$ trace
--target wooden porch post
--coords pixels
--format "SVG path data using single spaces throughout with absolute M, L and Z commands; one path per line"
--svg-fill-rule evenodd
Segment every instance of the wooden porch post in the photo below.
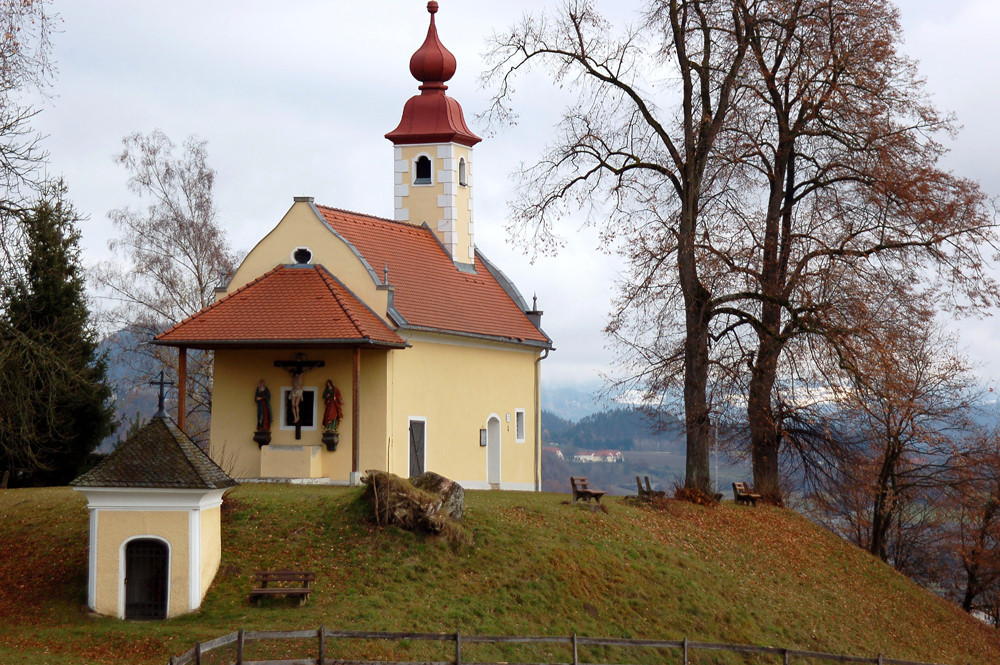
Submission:
M 360 454 L 360 416 L 359 393 L 360 371 L 360 363 L 361 351 L 360 347 L 355 347 L 353 351 L 352 404 L 352 471 L 356 473 L 360 471 L 359 466 L 360 462 L 359 458 Z
M 177 426 L 181 431 L 185 431 L 186 417 L 186 401 L 187 379 L 187 348 L 182 346 L 178 348 L 178 396 L 177 403 L 178 407 Z

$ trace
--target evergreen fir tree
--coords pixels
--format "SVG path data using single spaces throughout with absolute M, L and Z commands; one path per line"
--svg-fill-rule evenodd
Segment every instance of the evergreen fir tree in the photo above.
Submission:
M 78 215 L 65 198 L 65 186 L 60 182 L 47 187 L 38 203 L 24 215 L 23 223 L 28 248 L 21 258 L 19 276 L 2 289 L 3 310 L 0 314 L 0 447 L 0 475 L 6 468 L 15 471 L 14 482 L 36 484 L 65 484 L 76 476 L 90 454 L 112 430 L 113 413 L 104 357 L 97 353 L 97 338 L 86 302 L 79 246 Z

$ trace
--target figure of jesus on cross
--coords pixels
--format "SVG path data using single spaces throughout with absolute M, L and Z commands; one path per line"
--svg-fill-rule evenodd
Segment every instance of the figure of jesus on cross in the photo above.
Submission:
M 302 375 L 310 369 L 301 369 L 291 373 L 291 382 L 290 401 L 294 423 L 298 424 L 300 420 L 300 407 L 303 397 L 303 390 Z
M 295 427 L 295 440 L 301 439 L 300 405 L 304 399 L 303 374 L 314 368 L 325 366 L 325 361 L 307 361 L 304 354 L 298 353 L 292 361 L 278 360 L 273 362 L 275 366 L 284 369 L 290 373 L 292 386 L 288 394 L 288 404 L 291 410 L 292 422 Z

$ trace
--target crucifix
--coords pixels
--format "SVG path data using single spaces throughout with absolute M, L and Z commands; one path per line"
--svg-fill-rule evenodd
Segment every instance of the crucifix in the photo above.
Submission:
M 161 369 L 158 376 L 158 380 L 150 380 L 149 385 L 159 386 L 158 410 L 153 417 L 165 419 L 167 415 L 165 411 L 165 392 L 166 386 L 173 385 L 173 381 L 166 381 L 164 373 Z
M 301 440 L 301 426 L 299 408 L 303 397 L 302 375 L 313 368 L 325 366 L 325 362 L 320 360 L 307 361 L 304 354 L 300 353 L 291 361 L 280 360 L 274 361 L 274 366 L 288 370 L 291 376 L 292 387 L 289 397 L 295 429 L 295 440 Z

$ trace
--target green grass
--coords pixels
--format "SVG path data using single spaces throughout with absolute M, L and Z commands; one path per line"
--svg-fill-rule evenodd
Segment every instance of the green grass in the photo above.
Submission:
M 223 562 L 200 612 L 162 622 L 128 622 L 90 615 L 86 609 L 87 513 L 83 497 L 67 489 L 0 491 L 0 663 L 165 663 L 194 644 L 242 628 L 380 630 L 482 634 L 579 635 L 720 641 L 952 663 L 1000 662 L 998 635 L 874 559 L 787 510 L 723 505 L 714 510 L 670 501 L 658 511 L 606 497 L 607 514 L 568 504 L 566 495 L 495 492 L 467 492 L 465 525 L 474 538 L 473 546 L 451 546 L 441 541 L 367 523 L 355 489 L 278 485 L 247 485 L 230 492 L 223 513 Z M 316 589 L 305 606 L 273 598 L 256 607 L 246 602 L 253 571 L 278 568 L 311 569 L 318 573 Z M 452 645 L 414 642 L 331 645 L 331 657 L 450 660 Z M 499 647 L 471 645 L 462 650 L 467 660 L 566 661 L 571 657 L 565 647 Z M 676 652 L 631 652 L 592 648 L 581 651 L 581 659 L 608 662 L 676 662 Z M 304 657 L 313 646 L 257 646 L 251 657 L 278 652 Z M 693 662 L 745 662 L 712 653 Z

